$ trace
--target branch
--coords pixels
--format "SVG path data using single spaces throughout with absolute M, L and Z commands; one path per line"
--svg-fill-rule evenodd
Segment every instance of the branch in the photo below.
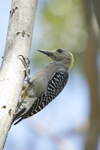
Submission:
M 31 46 L 32 39 L 33 29 L 35 18 L 36 10 L 38 2 L 38 0 L 26 0 L 28 1 L 22 0 L 13 0 L 11 9 L 10 14 L 9 26 L 8 31 L 6 45 L 1 68 L 0 73 L 0 150 L 2 150 L 4 146 L 6 139 L 10 126 L 11 126 L 15 111 L 18 101 L 22 87 L 22 86 L 24 79 L 23 63 L 19 60 L 17 56 L 21 54 L 28 58 Z

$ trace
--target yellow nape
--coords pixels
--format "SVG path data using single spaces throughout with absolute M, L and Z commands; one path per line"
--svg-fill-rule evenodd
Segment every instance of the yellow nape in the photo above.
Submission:
M 71 52 L 69 52 L 72 58 L 72 60 L 68 69 L 68 70 L 73 66 L 74 58 Z
M 23 94 L 22 99 L 27 98 L 25 97 L 26 91 L 27 87 L 28 89 L 29 84 L 27 84 L 24 90 Z

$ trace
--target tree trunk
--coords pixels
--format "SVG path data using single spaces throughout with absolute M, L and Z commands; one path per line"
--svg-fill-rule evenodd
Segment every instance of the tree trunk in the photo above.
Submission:
M 90 0 L 83 0 L 84 7 L 86 19 L 87 26 L 88 38 L 88 46 L 86 51 L 84 52 L 83 57 L 84 60 L 86 60 L 82 62 L 84 62 L 84 68 L 89 85 L 90 89 L 91 110 L 90 119 L 90 127 L 88 131 L 88 135 L 86 145 L 85 150 L 96 150 L 98 145 L 99 134 L 100 130 L 100 115 L 99 98 L 99 75 L 96 62 L 97 58 L 98 51 L 100 47 L 99 46 L 99 29 L 98 25 L 99 25 L 100 21 L 99 17 L 100 15 L 97 16 L 98 24 L 97 26 L 97 23 L 93 13 L 92 1 Z M 97 15 L 98 9 L 97 12 L 95 12 Z M 99 7 L 98 5 L 97 9 Z
M 6 45 L 1 68 L 0 73 L 0 150 L 2 150 L 4 146 L 9 129 L 12 123 L 13 118 L 15 113 L 15 111 L 19 98 L 21 92 L 22 86 L 24 79 L 25 76 L 24 69 L 22 62 L 19 60 L 17 56 L 20 55 L 20 54 L 26 56 L 24 57 L 29 57 L 29 54 L 31 46 L 33 32 L 33 28 L 35 19 L 36 10 L 38 2 L 38 0 L 12 0 L 12 5 L 10 13 L 9 27 L 8 30 Z

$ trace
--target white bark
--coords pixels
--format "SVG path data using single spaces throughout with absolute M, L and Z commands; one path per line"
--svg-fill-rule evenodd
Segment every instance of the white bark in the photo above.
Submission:
M 34 22 L 35 18 L 36 10 L 38 2 L 38 0 L 12 0 L 12 5 L 10 13 L 10 16 L 9 25 L 7 38 L 5 50 L 3 58 L 3 60 L 0 72 L 0 150 L 2 150 L 4 146 L 6 139 L 10 126 L 11 126 L 15 111 L 17 105 L 21 90 L 24 79 L 24 68 L 22 63 L 18 58 L 17 56 L 21 54 L 25 56 L 25 57 L 29 57 L 29 54 L 31 46 L 33 31 Z

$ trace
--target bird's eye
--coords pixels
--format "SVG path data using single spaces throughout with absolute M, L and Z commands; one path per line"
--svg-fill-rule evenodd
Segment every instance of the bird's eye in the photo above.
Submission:
M 64 52 L 63 51 L 62 49 L 57 49 L 56 51 L 60 53 Z

